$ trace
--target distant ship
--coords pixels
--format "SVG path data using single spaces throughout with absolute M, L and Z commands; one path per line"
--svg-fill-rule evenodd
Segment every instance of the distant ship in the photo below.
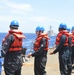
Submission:
M 48 33 L 47 31 L 48 35 L 48 36 L 52 36 L 56 35 L 52 29 L 52 26 L 50 26 Z

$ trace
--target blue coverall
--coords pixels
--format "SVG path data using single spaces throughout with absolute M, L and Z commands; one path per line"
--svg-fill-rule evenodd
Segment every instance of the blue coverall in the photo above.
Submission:
M 52 52 L 55 53 L 59 52 L 59 62 L 60 74 L 63 75 L 71 75 L 72 68 L 71 57 L 70 47 L 68 46 L 64 46 L 65 41 L 66 39 L 66 35 L 62 35 L 60 42 L 60 43 L 57 48 Z M 68 40 L 69 45 L 71 41 L 69 37 Z
M 47 75 L 45 70 L 47 61 L 47 54 L 48 50 L 44 50 L 44 49 L 46 45 L 46 38 L 42 38 L 42 40 L 41 40 L 39 49 L 33 53 L 32 54 L 33 57 L 35 57 L 34 62 L 34 74 L 37 75 Z

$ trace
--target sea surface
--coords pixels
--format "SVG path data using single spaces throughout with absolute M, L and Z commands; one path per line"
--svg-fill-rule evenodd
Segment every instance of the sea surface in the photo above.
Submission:
M 22 46 L 27 48 L 26 54 L 31 53 L 29 52 L 33 51 L 33 43 L 36 37 L 36 34 L 34 33 L 24 33 L 24 34 L 26 37 L 26 39 L 23 39 L 23 45 Z M 53 48 L 55 45 L 55 40 L 56 36 L 50 36 L 49 39 L 50 37 L 49 44 L 49 48 Z M 2 40 L 6 35 L 7 33 L 0 33 L 0 51 L 1 49 L 2 44 Z

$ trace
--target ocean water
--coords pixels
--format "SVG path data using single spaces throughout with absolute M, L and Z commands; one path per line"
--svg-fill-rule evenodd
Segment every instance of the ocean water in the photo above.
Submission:
M 26 37 L 26 39 L 23 39 L 23 45 L 22 46 L 27 48 L 26 54 L 27 54 L 33 51 L 33 41 L 35 40 L 36 36 L 36 34 L 32 33 L 24 33 L 24 34 Z M 49 39 L 50 37 L 49 44 L 49 48 L 53 48 L 53 47 L 55 44 L 55 40 L 56 36 L 50 36 Z M 6 35 L 8 33 L 0 33 L 0 49 L 1 51 L 2 40 Z

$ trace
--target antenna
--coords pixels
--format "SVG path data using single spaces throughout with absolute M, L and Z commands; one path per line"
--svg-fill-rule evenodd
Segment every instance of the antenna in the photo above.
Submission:
M 50 29 L 51 31 L 52 27 L 50 24 Z

